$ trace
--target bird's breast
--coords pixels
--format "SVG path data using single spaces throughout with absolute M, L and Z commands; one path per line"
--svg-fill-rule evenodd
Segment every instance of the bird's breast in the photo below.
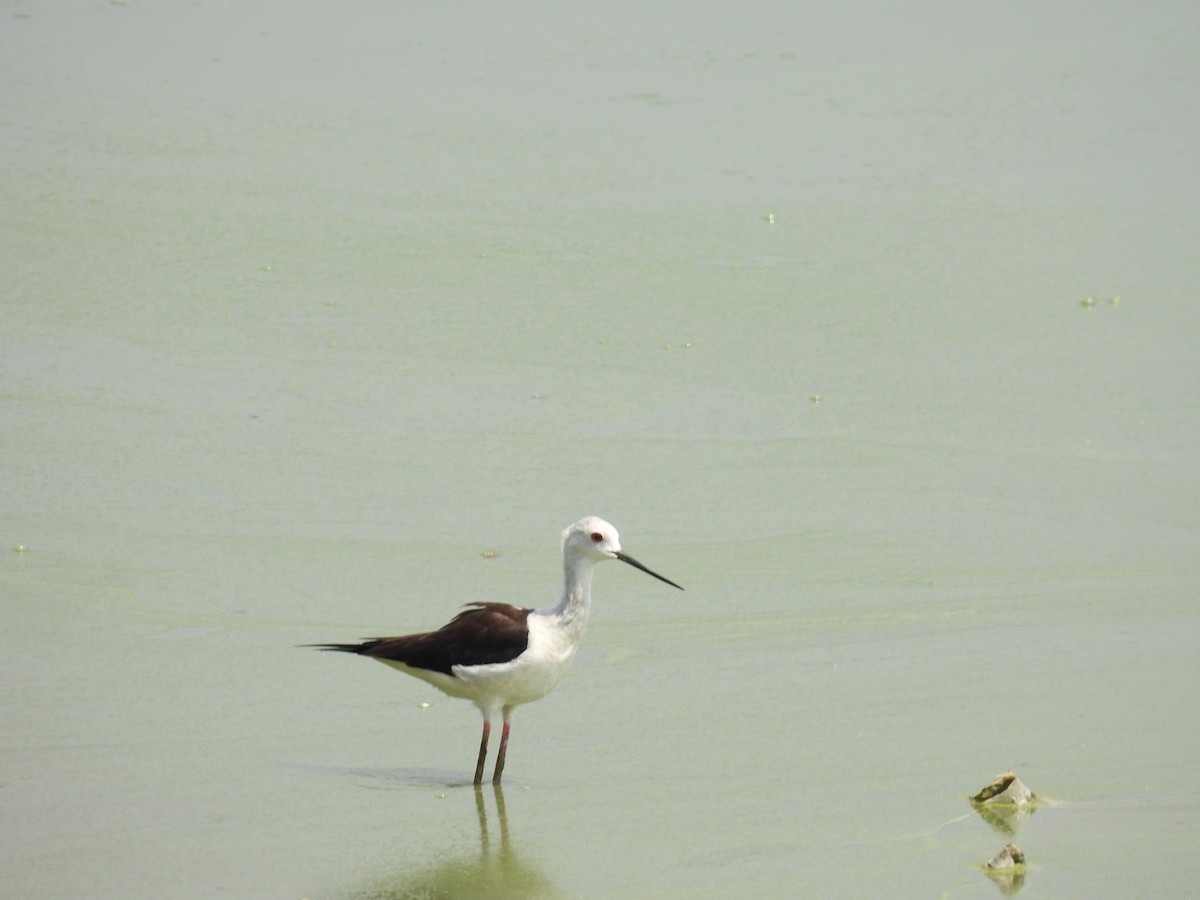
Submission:
M 578 635 L 570 628 L 563 628 L 554 616 L 530 615 L 528 621 L 529 634 L 526 649 L 512 660 L 502 663 L 478 665 L 454 665 L 453 676 L 462 686 L 463 694 L 492 709 L 529 703 L 541 698 L 550 692 L 560 680 L 573 659 L 578 642 Z
M 582 622 L 567 624 L 559 617 L 552 615 L 541 615 L 536 613 L 530 615 L 528 621 L 529 637 L 526 653 L 539 660 L 543 665 L 567 667 L 574 656 L 584 628 Z

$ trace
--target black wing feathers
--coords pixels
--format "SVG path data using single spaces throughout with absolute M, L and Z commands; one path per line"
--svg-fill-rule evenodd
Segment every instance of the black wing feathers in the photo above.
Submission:
M 531 610 L 506 604 L 475 602 L 437 631 L 397 637 L 377 638 L 358 644 L 338 644 L 320 645 L 322 649 L 354 653 L 378 659 L 400 662 L 408 666 L 453 675 L 452 667 L 456 665 L 472 666 L 507 662 L 519 656 L 528 646 L 527 618 Z

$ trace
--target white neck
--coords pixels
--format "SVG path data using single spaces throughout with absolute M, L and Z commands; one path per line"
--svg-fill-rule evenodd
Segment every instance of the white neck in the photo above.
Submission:
M 582 635 L 587 623 L 591 604 L 591 584 L 595 561 L 588 559 L 576 559 L 571 564 L 564 562 L 564 586 L 562 598 L 556 607 L 547 611 L 547 615 L 554 617 L 558 628 L 571 633 L 572 641 L 577 641 Z

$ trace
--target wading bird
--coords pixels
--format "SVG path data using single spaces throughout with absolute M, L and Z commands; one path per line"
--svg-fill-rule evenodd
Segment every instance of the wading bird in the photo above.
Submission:
M 618 559 L 678 589 L 683 587 L 656 573 L 622 551 L 615 527 L 598 517 L 587 517 L 568 527 L 562 534 L 564 585 L 560 602 L 553 608 L 531 609 L 502 603 L 474 602 L 441 629 L 426 633 L 372 639 L 359 644 L 324 644 L 311 646 L 370 657 L 424 681 L 451 696 L 472 701 L 482 714 L 483 726 L 474 782 L 478 786 L 482 781 L 492 719 L 499 712 L 504 724 L 492 781 L 499 784 L 503 772 L 513 709 L 546 696 L 562 677 L 574 656 L 590 615 L 592 571 L 599 562 Z

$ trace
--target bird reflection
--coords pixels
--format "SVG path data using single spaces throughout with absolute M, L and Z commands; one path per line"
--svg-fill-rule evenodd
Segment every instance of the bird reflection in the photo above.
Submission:
M 556 898 L 563 895 L 536 867 L 522 861 L 513 848 L 502 787 L 495 783 L 492 787 L 498 822 L 498 845 L 493 842 L 484 795 L 487 788 L 475 785 L 475 803 L 480 835 L 479 852 L 463 853 L 456 848 L 428 867 L 382 880 L 373 886 L 352 893 L 354 900 L 417 900 L 485 897 L 494 898 Z

